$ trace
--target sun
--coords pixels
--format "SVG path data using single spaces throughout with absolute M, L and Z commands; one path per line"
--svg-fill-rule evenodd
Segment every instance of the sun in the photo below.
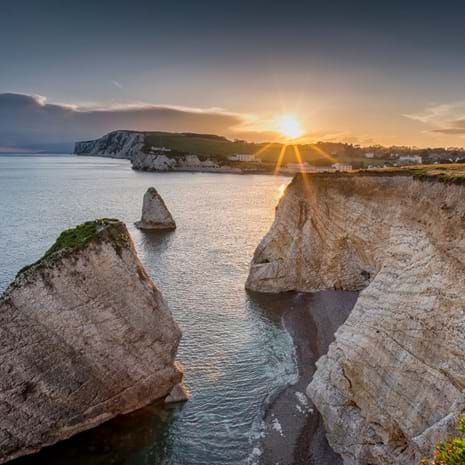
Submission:
M 276 118 L 276 122 L 278 131 L 284 136 L 289 139 L 295 139 L 302 136 L 304 132 L 299 121 L 298 120 L 295 115 L 291 114 L 282 114 Z

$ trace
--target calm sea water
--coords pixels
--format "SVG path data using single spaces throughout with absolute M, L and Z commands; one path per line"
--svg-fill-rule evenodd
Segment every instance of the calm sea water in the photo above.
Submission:
M 0 160 L 0 291 L 6 287 L 21 267 L 39 258 L 63 229 L 97 217 L 117 217 L 127 223 L 142 262 L 162 292 L 184 333 L 178 356 L 185 370 L 185 380 L 191 391 L 191 399 L 182 406 L 166 408 L 154 406 L 116 420 L 18 462 L 25 465 L 50 464 L 154 464 L 219 465 L 252 463 L 259 453 L 256 448 L 265 407 L 269 399 L 285 385 L 296 380 L 297 372 L 292 341 L 281 325 L 281 315 L 287 306 L 269 308 L 244 290 L 249 263 L 256 245 L 272 223 L 275 205 L 290 178 L 191 173 L 144 173 L 132 171 L 127 161 L 73 156 L 2 156 Z M 177 231 L 166 234 L 144 234 L 133 227 L 133 222 L 139 218 L 143 194 L 149 186 L 155 186 L 165 200 L 178 225 Z

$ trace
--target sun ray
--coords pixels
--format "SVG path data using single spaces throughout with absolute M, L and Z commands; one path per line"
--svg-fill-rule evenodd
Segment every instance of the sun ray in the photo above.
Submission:
M 337 160 L 329 154 L 315 144 L 311 144 L 312 149 L 313 149 L 320 154 L 324 158 L 332 163 L 335 163 Z
M 301 167 L 301 171 L 300 175 L 302 176 L 304 187 L 307 191 L 311 189 L 310 188 L 308 177 L 307 174 L 303 171 L 303 167 L 304 161 L 300 152 L 298 145 L 295 144 L 292 146 L 293 148 L 298 162 Z
M 282 163 L 287 147 L 288 147 L 287 144 L 283 144 L 280 151 L 278 159 L 276 163 L 274 171 L 274 175 L 278 174 L 280 170 Z
M 278 136 L 277 138 L 270 142 L 266 144 L 255 152 L 254 155 L 257 156 L 261 154 L 267 150 L 269 148 L 275 144 L 278 143 L 280 138 Z

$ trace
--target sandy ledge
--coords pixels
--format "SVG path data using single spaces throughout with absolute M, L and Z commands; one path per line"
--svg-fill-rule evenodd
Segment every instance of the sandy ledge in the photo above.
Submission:
M 299 372 L 299 379 L 296 384 L 286 387 L 271 403 L 265 415 L 265 437 L 261 443 L 262 454 L 259 462 L 264 465 L 342 465 L 342 460 L 328 445 L 321 417 L 304 392 L 311 380 L 316 368 L 315 364 L 321 355 L 327 352 L 329 344 L 333 341 L 335 332 L 348 316 L 358 297 L 358 292 L 336 291 L 324 291 L 312 294 L 302 293 L 295 294 L 292 304 L 283 317 L 283 323 L 294 341 Z

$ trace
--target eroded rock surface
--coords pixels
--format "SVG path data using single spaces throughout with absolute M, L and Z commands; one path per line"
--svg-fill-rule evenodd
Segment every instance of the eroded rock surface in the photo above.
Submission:
M 141 220 L 134 224 L 140 229 L 153 230 L 170 230 L 176 228 L 176 224 L 165 203 L 154 187 L 150 187 L 144 195 Z
M 324 418 L 330 444 L 343 458 L 346 465 L 390 464 L 403 465 L 418 464 L 420 459 L 430 454 L 435 443 L 453 433 L 457 417 L 464 409 L 465 367 L 465 187 L 434 181 L 418 181 L 409 176 L 316 175 L 296 178 L 288 188 L 277 209 L 275 222 L 256 250 L 246 287 L 259 291 L 276 292 L 294 289 L 308 291 L 336 288 L 348 290 L 363 290 L 350 316 L 336 334 L 336 340 L 317 364 L 318 369 L 307 391 Z
M 74 153 L 78 155 L 99 156 L 106 157 L 127 159 L 131 160 L 143 151 L 145 140 L 145 136 L 143 132 L 123 130 L 118 130 L 109 133 L 99 139 L 87 141 L 76 142 L 75 146 Z
M 181 333 L 161 295 L 139 261 L 125 225 L 117 220 L 97 220 L 64 232 L 41 260 L 19 274 L 0 300 L 0 463 L 37 450 L 97 425 L 117 415 L 132 411 L 166 396 L 182 379 L 182 372 L 174 361 Z

